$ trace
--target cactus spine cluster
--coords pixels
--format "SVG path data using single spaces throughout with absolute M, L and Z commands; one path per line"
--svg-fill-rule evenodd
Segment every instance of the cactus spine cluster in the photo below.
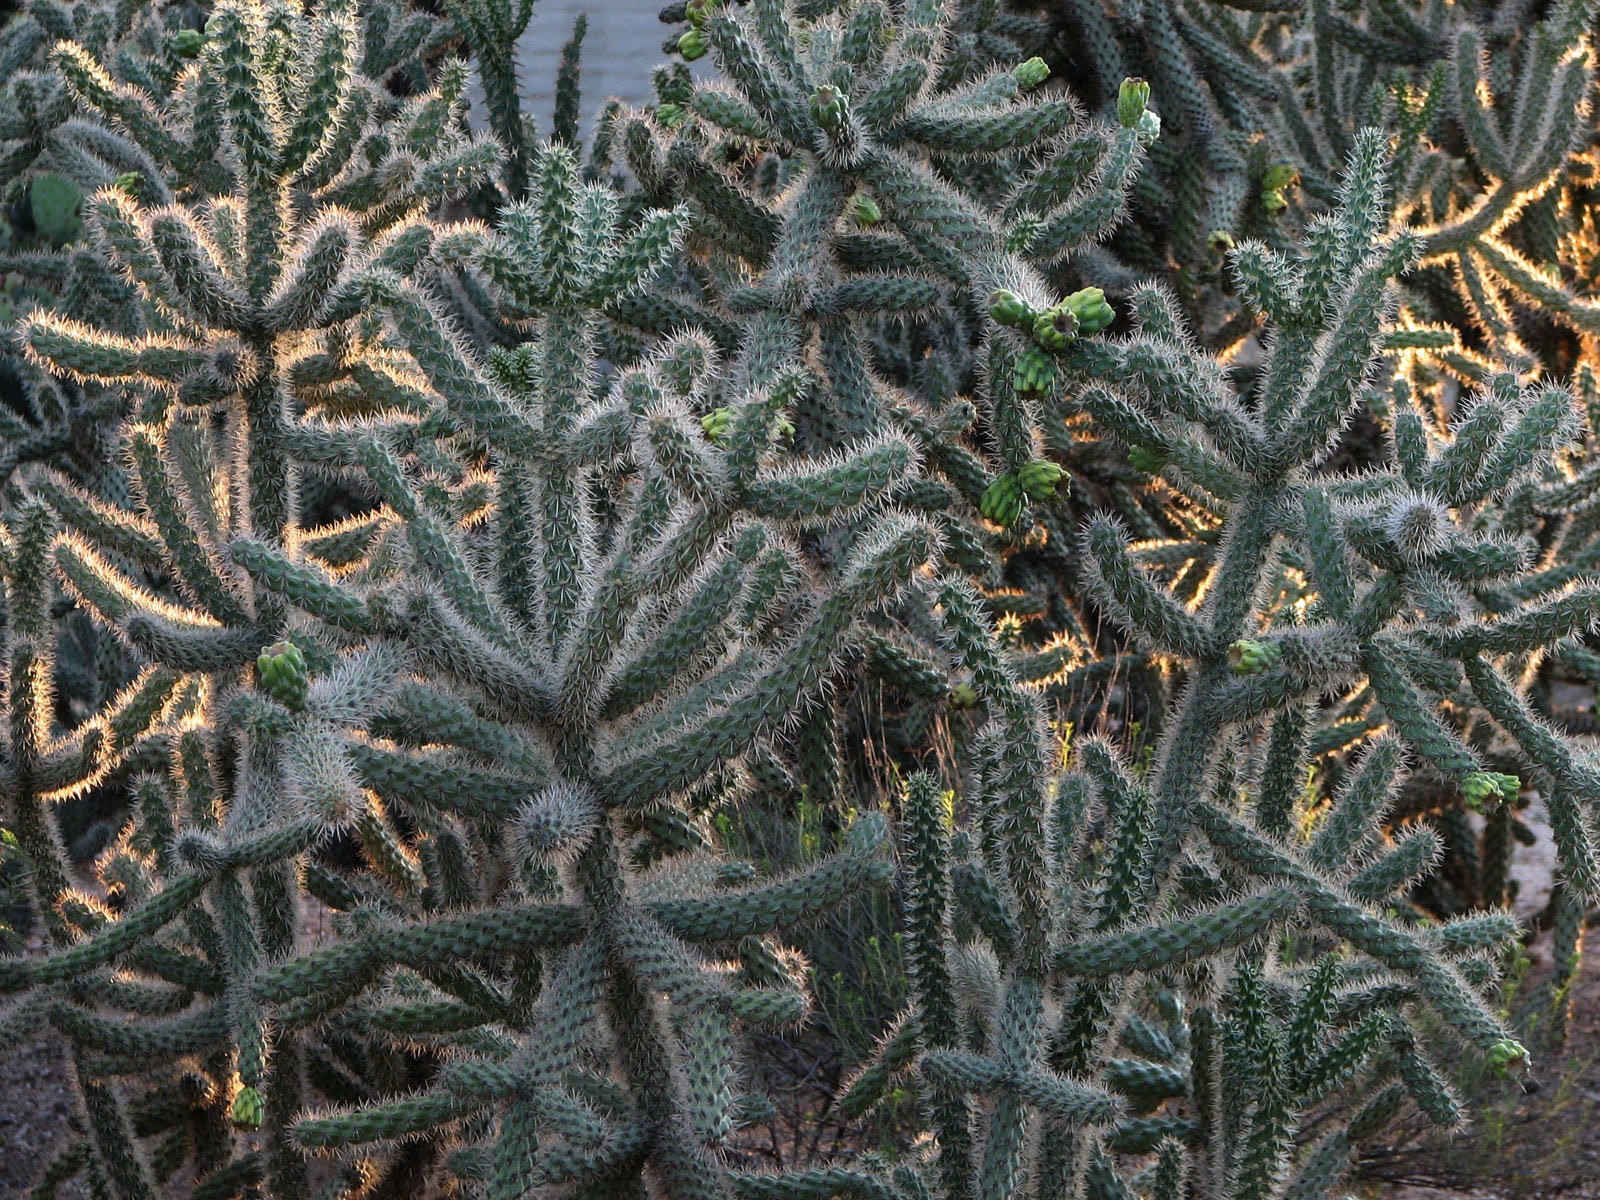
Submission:
M 1558 847 L 1556 998 L 1600 882 L 1592 809 L 1600 771 L 1554 681 L 1600 682 L 1589 242 L 1585 218 L 1591 5 L 1572 0 L 1518 31 L 1448 8 L 1068 3 L 1063 20 L 1088 69 L 1055 70 L 1063 21 L 956 0 L 692 0 L 664 11 L 671 62 L 644 108 L 607 105 L 587 146 L 578 130 L 579 27 L 567 48 L 549 137 L 522 113 L 513 50 L 532 5 L 467 0 L 444 21 L 385 4 L 226 0 L 208 8 L 36 0 L 0 31 L 0 183 L 12 204 L 16 400 L 0 410 L 0 555 L 6 710 L 0 892 L 42 945 L 0 942 L 0 1033 L 63 1041 L 82 1108 L 35 1196 L 79 1176 L 97 1197 L 538 1196 L 920 1200 L 1329 1197 L 1363 1141 L 1409 1108 L 1446 1130 L 1467 1119 L 1444 1058 L 1523 1071 L 1531 1055 L 1493 993 L 1518 925 L 1505 909 L 1518 812 L 1537 794 Z M 906 999 L 827 1108 L 886 1137 L 882 1154 L 758 1167 L 746 1149 L 782 1099 L 762 1090 L 762 1046 L 832 1031 L 792 936 L 875 893 L 895 916 Z M 797 820 L 794 801 L 826 812 L 826 844 L 802 863 L 740 860 L 749 825 Z

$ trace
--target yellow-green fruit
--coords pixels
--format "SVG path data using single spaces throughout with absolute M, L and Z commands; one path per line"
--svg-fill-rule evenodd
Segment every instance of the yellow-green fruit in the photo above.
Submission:
M 1130 465 L 1149 475 L 1158 475 L 1168 463 L 1166 456 L 1144 447 L 1134 446 L 1128 449 L 1127 458 Z
M 1136 129 L 1147 110 L 1150 93 L 1150 84 L 1142 78 L 1128 78 L 1123 81 L 1119 89 L 1117 104 L 1117 117 L 1119 124 L 1125 128 Z
M 988 486 L 980 499 L 979 509 L 982 516 L 998 525 L 1009 527 L 1020 517 L 1024 507 L 1025 495 L 1015 475 L 1007 473 L 999 476 Z
M 858 194 L 853 197 L 848 210 L 851 219 L 857 226 L 871 226 L 882 220 L 882 214 L 878 205 L 871 197 L 864 194 Z
M 264 1096 L 255 1087 L 247 1085 L 241 1088 L 234 1100 L 230 1110 L 230 1120 L 238 1127 L 251 1130 L 259 1129 L 264 1118 L 265 1110 Z
M 1019 352 L 1014 362 L 1013 383 L 1015 391 L 1024 394 L 1044 395 L 1051 390 L 1056 378 L 1056 366 L 1050 356 L 1036 344 L 1030 343 Z
M 1278 163 L 1268 168 L 1262 178 L 1262 190 L 1277 191 L 1299 183 L 1299 174 L 1295 167 L 1286 163 Z
M 1032 329 L 1034 339 L 1044 350 L 1063 351 L 1078 334 L 1079 324 L 1077 315 L 1067 303 L 1061 303 L 1036 317 Z
M 307 664 L 303 653 L 292 642 L 280 641 L 262 652 L 257 661 L 258 673 L 263 690 L 291 710 L 300 712 L 304 708 L 309 680 Z
M 1230 667 L 1236 673 L 1246 675 L 1259 674 L 1277 665 L 1281 657 L 1281 650 L 1277 645 L 1253 639 L 1239 639 L 1230 645 L 1228 653 Z
M 1072 311 L 1076 318 L 1080 335 L 1091 335 L 1108 327 L 1115 321 L 1115 312 L 1106 300 L 1102 288 L 1090 287 L 1073 293 L 1064 299 L 1063 305 Z
M 829 85 L 822 85 L 812 93 L 810 108 L 812 117 L 821 128 L 835 132 L 843 126 L 849 109 L 848 99 L 841 91 Z
M 1065 474 L 1064 470 L 1056 463 L 1045 460 L 1034 460 L 1024 465 L 1016 474 L 1018 484 L 1029 498 L 1036 501 L 1044 501 L 1055 494 L 1057 485 Z
M 705 414 L 701 419 L 702 429 L 710 440 L 720 442 L 731 431 L 734 420 L 734 409 L 722 407 Z
M 703 35 L 699 29 L 692 28 L 684 32 L 680 37 L 678 43 L 678 52 L 685 61 L 695 61 L 703 57 L 706 53 L 708 48 Z
M 1528 1069 L 1531 1064 L 1531 1056 L 1525 1047 L 1512 1039 L 1501 1039 L 1493 1044 L 1488 1052 L 1487 1057 L 1491 1065 L 1499 1071 L 1506 1074 L 1519 1074 Z
M 1018 328 L 1032 324 L 1038 315 L 1031 305 L 1015 292 L 1004 289 L 998 289 L 989 296 L 989 310 L 992 317 L 997 323 Z
M 1503 801 L 1514 799 L 1522 786 L 1519 777 L 1502 773 L 1477 771 L 1470 773 L 1462 783 L 1462 792 L 1466 805 L 1473 810 L 1494 809 Z
M 976 690 L 972 685 L 963 683 L 952 687 L 949 694 L 949 701 L 953 707 L 962 708 L 968 708 L 975 707 L 978 701 Z
M 178 31 L 171 36 L 170 43 L 175 54 L 180 57 L 190 59 L 197 57 L 203 48 L 205 41 L 205 36 L 200 30 L 184 29 Z
M 1026 90 L 1039 86 L 1050 76 L 1050 69 L 1042 58 L 1036 56 L 1027 60 L 1012 70 L 1013 77 L 1019 89 Z

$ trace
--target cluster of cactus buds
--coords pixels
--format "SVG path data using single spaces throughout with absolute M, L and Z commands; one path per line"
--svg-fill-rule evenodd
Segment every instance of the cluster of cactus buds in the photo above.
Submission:
M 1517 776 L 1496 772 L 1475 771 L 1470 773 L 1461 781 L 1462 798 L 1468 807 L 1476 811 L 1491 811 L 1504 802 L 1514 800 L 1521 788 L 1521 781 Z
M 1238 675 L 1258 675 L 1278 665 L 1282 656 L 1282 651 L 1277 645 L 1255 639 L 1243 638 L 1235 641 L 1228 647 L 1228 660 L 1230 668 Z
M 1065 473 L 1060 466 L 1047 460 L 1034 460 L 1014 471 L 1001 474 L 985 489 L 980 502 L 980 511 L 985 518 L 1003 527 L 1013 526 L 1021 516 L 1027 501 L 1041 502 L 1051 498 Z
M 685 61 L 695 61 L 707 54 L 708 46 L 704 31 L 706 23 L 718 7 L 720 0 L 688 0 L 685 10 L 689 26 L 680 36 L 677 42 L 677 50 Z
M 301 649 L 291 641 L 280 641 L 264 650 L 257 658 L 256 666 L 262 689 L 292 712 L 304 710 L 309 682 L 307 662 Z

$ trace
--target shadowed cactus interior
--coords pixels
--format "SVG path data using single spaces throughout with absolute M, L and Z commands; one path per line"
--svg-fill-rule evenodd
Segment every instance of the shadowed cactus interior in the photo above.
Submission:
M 1597 893 L 1594 721 L 1571 689 L 1600 686 L 1592 201 L 1592 3 L 1510 6 L 1176 4 L 702 0 L 667 7 L 653 103 L 580 122 L 581 27 L 565 51 L 551 129 L 523 114 L 513 48 L 531 4 L 29 3 L 0 32 L 0 180 L 9 209 L 0 459 L 5 704 L 0 1026 L 6 1045 L 64 1044 L 80 1108 L 31 1195 L 167 1196 L 966 1200 L 1333 1197 L 1367 1141 L 1402 1119 L 1453 1131 L 1472 1116 L 1458 1065 L 1500 1081 L 1558 1040 L 1586 914 Z M 1556 971 L 1509 1007 L 1500 980 L 1520 936 L 1509 869 L 1532 803 L 1546 814 L 1561 866 L 1546 913 Z M 781 1149 L 784 1127 L 836 1130 L 831 1152 Z M 786 1092 L 779 1065 L 801 1058 L 816 1088 Z

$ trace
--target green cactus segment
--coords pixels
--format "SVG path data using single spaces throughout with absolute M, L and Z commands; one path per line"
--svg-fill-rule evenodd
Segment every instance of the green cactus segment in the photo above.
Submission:
M 30 206 L 33 223 L 40 236 L 55 246 L 63 246 L 78 239 L 82 231 L 80 212 L 84 197 L 80 188 L 64 176 L 51 172 L 47 172 L 34 176 L 29 187 Z
M 309 675 L 306 658 L 300 649 L 292 642 L 282 641 L 270 646 L 259 655 L 256 663 L 259 680 L 263 690 L 292 711 L 300 711 L 304 709 L 309 683 Z

